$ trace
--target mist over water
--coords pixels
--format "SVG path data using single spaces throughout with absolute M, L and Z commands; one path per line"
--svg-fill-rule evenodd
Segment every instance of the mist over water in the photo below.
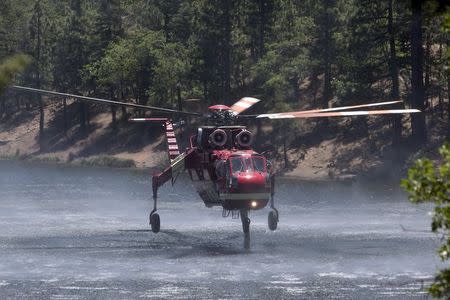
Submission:
M 251 250 L 244 250 L 241 221 L 222 217 L 220 208 L 207 209 L 191 186 L 187 176 L 180 177 L 174 188 L 169 183 L 160 189 L 158 210 L 161 217 L 161 233 L 149 233 L 148 216 L 151 206 L 151 171 L 124 170 L 36 165 L 13 162 L 0 162 L 0 291 L 0 298 L 83 298 L 94 293 L 102 298 L 223 298 L 227 299 L 246 298 L 376 298 L 384 299 L 425 298 L 425 288 L 441 264 L 434 252 L 440 240 L 428 231 L 430 207 L 411 205 L 395 183 L 306 182 L 278 179 L 276 187 L 276 205 L 280 212 L 279 230 L 272 232 L 267 229 L 267 209 L 251 213 Z

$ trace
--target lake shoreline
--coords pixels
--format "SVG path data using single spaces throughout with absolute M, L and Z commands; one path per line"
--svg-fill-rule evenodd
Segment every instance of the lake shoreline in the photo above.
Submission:
M 128 167 L 122 167 L 97 164 L 80 164 L 79 161 L 69 162 L 50 160 L 40 160 L 17 158 L 7 158 L 9 159 L 0 158 L 0 163 L 5 162 L 17 163 L 27 165 L 60 167 L 63 168 L 84 168 L 101 169 L 124 170 L 143 172 L 149 171 L 151 173 L 152 170 L 162 171 L 166 166 L 161 165 L 145 167 L 140 166 Z M 299 175 L 285 174 L 279 171 L 276 175 L 276 180 L 283 180 L 297 182 L 308 182 L 351 183 L 365 181 L 373 181 L 373 180 L 392 183 L 392 177 L 388 178 L 373 174 L 344 174 L 340 176 L 330 177 L 321 176 L 311 177 Z M 402 175 L 399 175 L 398 180 L 399 182 Z

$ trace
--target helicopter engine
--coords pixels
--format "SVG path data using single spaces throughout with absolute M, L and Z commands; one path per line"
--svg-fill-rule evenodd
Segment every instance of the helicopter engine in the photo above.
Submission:
M 236 135 L 236 142 L 240 147 L 245 148 L 250 147 L 253 141 L 253 136 L 251 132 L 247 130 L 243 129 L 240 133 Z
M 227 134 L 224 130 L 220 129 L 217 129 L 211 133 L 209 137 L 209 141 L 213 146 L 222 147 L 227 143 Z

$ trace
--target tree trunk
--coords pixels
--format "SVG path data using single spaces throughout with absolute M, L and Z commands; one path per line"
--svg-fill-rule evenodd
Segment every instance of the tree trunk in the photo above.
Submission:
M 287 131 L 285 130 L 283 130 L 283 150 L 284 164 L 284 168 L 287 169 L 289 165 L 289 162 L 287 152 Z
M 432 61 L 431 52 L 431 34 L 428 30 L 425 37 L 425 56 L 424 60 L 425 68 L 424 92 L 426 98 L 425 101 L 428 102 L 430 84 L 431 68 L 431 59 Z
M 113 105 L 110 106 L 111 110 L 112 123 L 112 127 L 115 131 L 117 128 L 117 118 L 116 113 L 117 115 L 116 109 L 117 108 Z
M 206 80 L 204 80 L 202 81 L 203 91 L 203 104 L 202 111 L 204 110 L 209 103 L 208 94 L 208 85 Z
M 266 14 L 266 0 L 259 0 L 258 2 L 259 10 L 259 14 L 260 24 L 258 42 L 259 58 L 263 57 L 265 53 L 265 36 L 264 38 L 267 19 Z
M 67 134 L 68 128 L 68 122 L 67 105 L 67 101 L 65 97 L 63 100 L 63 126 L 64 134 Z
M 79 101 L 78 106 L 78 111 L 80 119 L 80 128 L 83 134 L 86 133 L 87 122 L 86 117 L 86 103 Z
M 42 43 L 41 30 L 41 26 L 42 10 L 40 5 L 41 3 L 39 0 L 37 3 L 37 40 L 36 51 L 37 49 L 36 56 L 36 87 L 41 90 L 41 73 L 40 67 L 42 63 L 41 60 L 41 51 Z M 45 121 L 44 110 L 44 106 L 41 94 L 37 94 L 37 98 L 39 105 L 40 118 L 39 125 L 39 139 L 40 149 L 42 152 L 45 137 L 44 126 Z
M 231 6 L 230 1 L 223 1 L 224 9 L 224 34 L 223 57 L 223 74 L 222 99 L 224 104 L 230 104 L 231 99 L 230 95 L 231 77 Z
M 388 13 L 388 22 L 389 44 L 390 55 L 389 60 L 389 68 L 391 80 L 392 87 L 391 88 L 391 100 L 399 100 L 399 75 L 395 44 L 395 35 L 393 27 L 393 0 L 389 0 Z M 401 116 L 397 115 L 393 116 L 392 123 L 393 132 L 392 133 L 392 146 L 396 147 L 400 144 L 401 140 L 402 131 Z
M 324 29 L 324 47 L 323 68 L 324 78 L 322 100 L 322 108 L 328 108 L 328 106 L 332 96 L 331 85 L 331 60 L 333 44 L 332 28 L 333 24 L 333 16 L 330 12 L 329 8 L 335 5 L 334 0 L 326 0 L 322 3 L 325 5 L 323 31 Z M 323 118 L 322 126 L 328 127 L 329 122 L 329 118 Z
M 181 89 L 180 84 L 177 84 L 177 88 L 176 86 L 177 92 L 177 96 L 178 106 L 178 110 L 181 111 L 183 110 L 183 104 L 181 94 Z
M 30 99 L 25 99 L 25 106 L 27 111 L 30 111 L 31 109 L 31 104 L 29 100 Z M 21 97 L 17 95 L 16 95 L 16 97 Z
M 447 78 L 447 85 L 448 103 L 447 109 L 448 117 L 447 134 L 447 139 L 450 140 L 450 75 L 448 75 Z
M 85 109 L 85 114 L 86 124 L 89 128 L 90 124 L 90 104 L 88 103 L 84 103 Z
M 21 105 L 20 98 L 18 97 L 14 97 L 14 98 L 16 101 L 16 108 L 18 112 L 22 109 L 21 108 L 20 103 Z
M 322 108 L 328 108 L 329 102 L 331 99 L 331 46 L 332 48 L 331 41 L 332 37 L 331 26 L 331 19 L 332 17 L 328 11 L 325 12 L 325 43 L 324 72 L 324 86 L 322 100 Z M 323 126 L 327 127 L 329 123 L 329 118 L 323 118 Z M 324 2 L 328 5 L 329 1 Z
M 330 50 L 327 49 L 326 51 L 324 66 L 324 89 L 323 93 L 322 104 L 323 108 L 328 108 L 329 103 L 331 96 L 331 71 L 330 54 Z M 327 33 L 327 36 L 330 36 L 330 33 Z M 330 45 L 326 45 L 328 49 Z
M 116 111 L 116 107 L 113 105 L 110 106 L 111 110 L 112 123 L 112 127 L 115 131 L 117 128 L 117 124 Z M 111 100 L 114 100 L 114 94 L 112 86 L 110 86 L 109 91 L 109 96 Z
M 79 101 L 78 105 L 79 115 L 79 120 L 81 133 L 84 134 L 86 133 L 86 117 L 85 104 L 86 103 Z
M 442 120 L 444 116 L 443 91 L 443 87 L 441 86 L 442 78 L 442 72 L 440 69 L 437 73 L 437 82 L 439 83 L 438 86 L 438 95 L 439 107 L 440 117 Z M 443 61 L 444 60 L 443 55 L 443 49 L 444 47 L 441 43 L 439 46 L 439 61 Z
M 81 23 L 82 13 L 82 9 L 81 0 L 70 0 L 70 6 L 73 14 L 70 27 L 73 32 L 78 35 L 76 37 L 72 42 L 71 49 L 73 49 L 75 60 L 71 68 L 74 75 L 73 79 L 73 88 L 81 90 L 82 81 L 78 73 L 82 70 L 84 62 L 82 39 L 83 32 Z M 87 105 L 83 102 L 79 102 L 78 104 L 80 127 L 81 133 L 84 135 L 86 132 L 87 124 Z
M 254 144 L 261 145 L 263 141 L 261 141 L 262 133 L 262 119 L 258 119 L 260 118 L 256 119 L 255 118 L 256 126 L 256 132 L 254 142 Z
M 43 146 L 45 137 L 44 126 L 45 119 L 44 118 L 44 106 L 43 102 L 42 97 L 39 93 L 37 96 L 38 97 L 39 109 L 40 114 L 39 125 L 39 138 L 41 151 L 43 150 Z
M 6 113 L 6 96 L 4 95 L 2 96 L 0 96 L 0 120 Z
M 170 17 L 168 13 L 164 13 L 164 22 L 163 29 L 166 41 L 170 41 L 169 28 L 168 24 L 169 24 L 170 21 Z
M 126 120 L 128 116 L 127 111 L 125 106 L 121 106 L 122 114 L 122 120 Z M 124 91 L 122 87 L 122 83 L 121 86 L 121 91 L 120 89 L 121 97 L 121 102 L 126 102 L 125 99 L 124 95 Z
M 422 36 L 422 1 L 418 0 L 412 0 L 412 12 L 411 35 L 411 57 L 412 73 L 411 77 L 412 95 L 412 106 L 422 111 L 422 113 L 411 114 L 411 118 L 412 134 L 414 139 L 417 144 L 423 144 L 426 140 L 426 126 L 424 110 L 425 107 L 424 102 L 425 98 L 423 80 L 423 59 Z
M 300 95 L 299 80 L 298 76 L 294 76 L 294 78 L 292 78 L 291 83 L 293 89 L 294 103 L 297 104 L 300 102 Z

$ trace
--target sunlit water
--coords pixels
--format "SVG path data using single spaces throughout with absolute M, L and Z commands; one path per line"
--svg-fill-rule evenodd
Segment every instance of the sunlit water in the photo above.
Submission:
M 148 231 L 148 214 L 151 207 L 150 171 L 79 168 L 25 164 L 14 162 L 0 162 L 0 298 L 80 299 L 85 298 L 124 299 L 134 298 L 207 299 L 264 299 L 308 299 L 315 298 L 392 299 L 427 298 L 425 290 L 440 264 L 435 252 L 440 239 L 428 232 L 430 207 L 410 205 L 403 193 L 394 184 L 370 183 L 302 182 L 286 180 L 277 180 L 276 201 L 280 214 L 279 230 L 272 232 L 267 229 L 267 209 L 251 213 L 251 250 L 244 250 L 241 221 L 221 217 L 221 208 L 207 209 L 195 193 L 187 177 L 179 178 L 174 188 L 168 184 L 160 189 L 159 213 L 161 217 L 161 233 L 155 234 Z

